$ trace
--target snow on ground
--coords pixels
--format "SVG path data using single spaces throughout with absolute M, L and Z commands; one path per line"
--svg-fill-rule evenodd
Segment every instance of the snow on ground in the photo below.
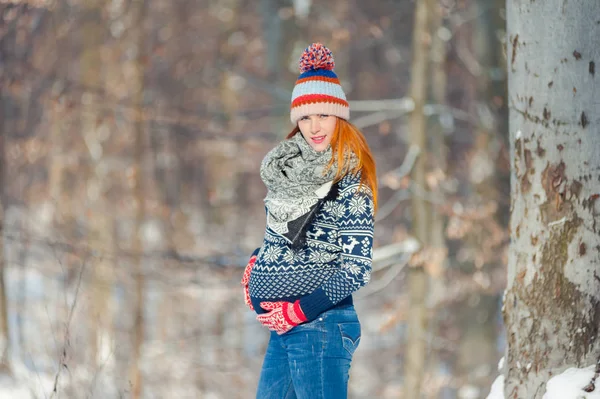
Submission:
M 34 397 L 30 390 L 26 386 L 20 385 L 22 386 L 16 385 L 16 383 L 11 381 L 6 383 L 4 382 L 0 382 L 0 398 L 23 399 L 34 399 Z M 0 379 L 3 381 L 5 379 Z
M 589 384 L 594 375 L 595 366 L 591 366 L 583 369 L 571 368 L 567 369 L 563 373 L 552 378 L 548 381 L 543 399 L 600 399 L 600 379 L 597 380 L 595 390 L 589 393 L 584 391 L 582 388 Z M 504 376 L 497 377 L 492 386 L 487 399 L 504 399 Z
M 0 398 L 21 399 L 25 399 L 46 398 L 52 390 L 54 382 L 53 376 L 46 373 L 40 373 L 29 370 L 27 366 L 22 363 L 17 361 L 13 361 L 13 375 L 9 375 L 5 373 L 0 373 Z
M 504 393 L 503 395 L 504 387 L 504 376 L 500 374 L 493 383 L 489 394 L 486 399 L 504 399 Z
M 583 369 L 571 368 L 567 369 L 563 373 L 552 378 L 548 381 L 545 394 L 542 399 L 600 399 L 600 381 L 597 381 L 595 390 L 589 393 L 585 392 L 582 388 L 589 384 L 590 380 L 593 378 L 595 366 L 591 366 Z

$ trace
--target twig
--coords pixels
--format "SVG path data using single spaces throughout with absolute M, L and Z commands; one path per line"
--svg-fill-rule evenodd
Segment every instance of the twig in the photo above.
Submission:
M 64 341 L 62 352 L 59 360 L 58 369 L 56 373 L 53 387 L 51 397 L 49 398 L 53 398 L 58 391 L 58 384 L 61 373 L 64 368 L 68 370 L 66 362 L 67 354 L 67 348 L 69 345 L 70 325 L 72 320 L 75 308 L 77 303 L 78 295 L 81 286 L 82 278 L 85 267 L 86 262 L 85 261 L 81 263 L 80 271 L 77 284 L 73 301 L 69 310 L 69 314 L 67 320 L 65 328 Z
M 48 396 L 44 393 L 43 392 L 43 386 L 38 369 L 38 368 L 35 363 L 35 361 L 32 357 L 30 352 L 28 351 L 27 353 L 29 357 L 29 359 L 32 364 L 36 374 L 36 376 L 40 385 L 42 388 L 42 393 L 43 393 L 45 398 L 48 399 Z M 33 395 L 36 396 L 38 395 Z
M 94 375 L 90 384 L 89 391 L 89 392 L 92 398 L 93 397 L 93 393 L 96 385 L 98 375 L 100 374 L 109 360 L 112 356 L 115 350 L 114 346 L 109 354 L 99 367 L 94 374 Z

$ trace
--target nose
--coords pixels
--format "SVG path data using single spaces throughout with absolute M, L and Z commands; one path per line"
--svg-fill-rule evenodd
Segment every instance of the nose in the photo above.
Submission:
M 318 120 L 316 119 L 312 119 L 311 122 L 311 133 L 314 134 L 318 133 L 320 130 L 320 124 Z

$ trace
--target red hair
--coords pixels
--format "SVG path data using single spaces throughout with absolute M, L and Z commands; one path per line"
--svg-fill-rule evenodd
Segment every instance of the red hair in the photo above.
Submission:
M 337 171 L 334 180 L 336 182 L 340 180 L 348 173 L 356 174 L 361 171 L 361 180 L 360 184 L 366 186 L 371 190 L 373 198 L 374 209 L 377 209 L 377 203 L 378 199 L 377 190 L 376 165 L 370 149 L 364 136 L 358 128 L 349 122 L 341 118 L 337 118 L 336 127 L 330 144 L 332 149 L 332 158 L 329 163 L 328 168 L 332 167 L 336 160 L 345 160 L 337 163 Z M 352 169 L 350 166 L 350 153 L 354 153 L 358 162 Z M 297 125 L 286 137 L 287 140 L 301 131 Z

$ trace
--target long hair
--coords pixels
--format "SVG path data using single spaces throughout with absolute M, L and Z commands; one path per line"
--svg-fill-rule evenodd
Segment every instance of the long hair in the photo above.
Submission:
M 348 173 L 356 174 L 361 171 L 361 179 L 360 184 L 369 188 L 372 192 L 374 208 L 376 211 L 378 198 L 377 188 L 376 165 L 370 149 L 364 136 L 358 128 L 349 122 L 341 118 L 337 118 L 336 127 L 330 144 L 332 149 L 332 158 L 329 163 L 328 168 L 332 167 L 336 160 L 344 160 L 337 163 L 337 170 L 334 180 L 336 182 L 340 180 Z M 287 140 L 301 131 L 297 125 L 286 137 Z M 352 169 L 349 161 L 351 160 L 350 153 L 354 153 L 358 161 Z

